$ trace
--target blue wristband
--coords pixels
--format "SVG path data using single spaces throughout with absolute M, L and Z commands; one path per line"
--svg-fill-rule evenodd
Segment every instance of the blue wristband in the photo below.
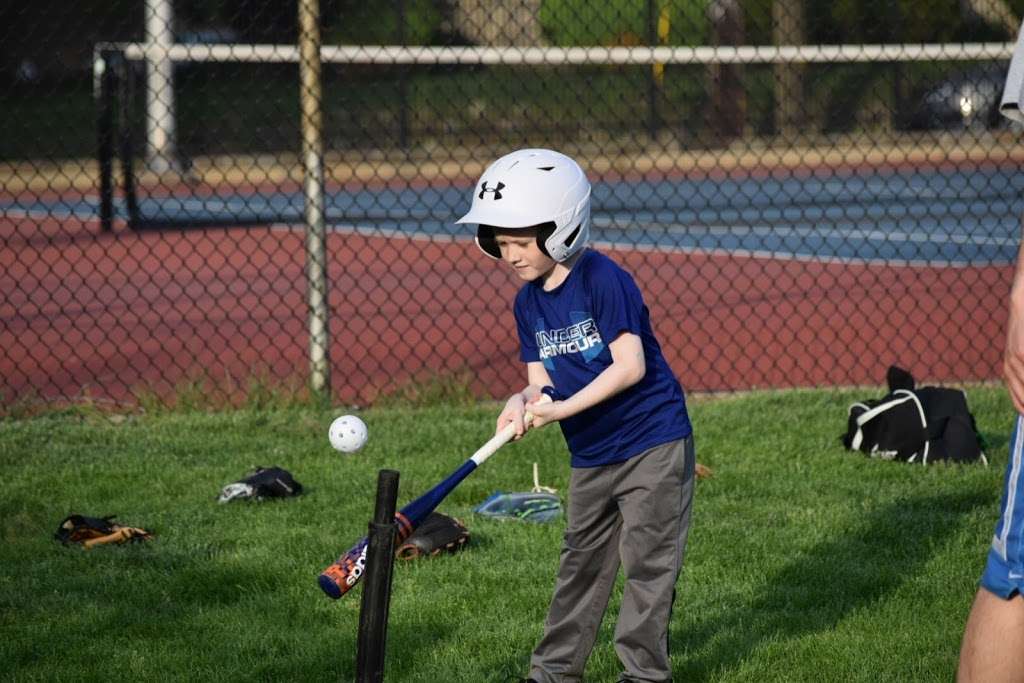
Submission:
M 545 386 L 541 388 L 541 392 L 546 395 L 554 401 L 565 400 L 567 397 L 552 386 Z

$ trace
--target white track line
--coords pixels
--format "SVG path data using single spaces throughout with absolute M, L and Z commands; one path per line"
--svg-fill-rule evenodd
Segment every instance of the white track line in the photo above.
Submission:
M 654 222 L 637 223 L 624 225 L 613 220 L 594 218 L 594 224 L 602 228 L 636 231 L 645 231 L 656 228 L 668 234 L 683 235 L 691 237 L 712 236 L 730 236 L 789 237 L 875 241 L 943 245 L 947 244 L 980 246 L 1015 247 L 1020 243 L 1020 237 L 984 237 L 957 233 L 945 234 L 938 233 L 890 231 L 877 229 L 866 230 L 855 228 L 849 230 L 836 227 L 821 228 L 777 227 L 770 225 L 693 224 Z
M 627 244 L 596 239 L 592 244 L 597 247 L 612 251 L 627 252 L 631 251 L 679 254 L 696 254 L 709 256 L 846 265 L 888 266 L 922 268 L 962 268 L 1012 265 L 1014 259 L 978 262 L 949 260 L 927 260 L 821 256 L 817 255 L 760 250 L 712 248 L 693 246 L 646 244 Z M 327 227 L 330 232 L 353 234 L 369 237 L 423 241 L 437 243 L 466 243 L 474 241 L 472 235 L 449 235 L 419 231 L 407 232 L 402 230 L 355 224 L 332 223 Z M 304 227 L 290 224 L 274 224 L 272 229 L 287 231 L 302 231 Z

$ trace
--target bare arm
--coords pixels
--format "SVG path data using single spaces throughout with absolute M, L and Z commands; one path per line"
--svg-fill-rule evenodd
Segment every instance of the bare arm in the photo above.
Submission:
M 1016 268 L 1010 297 L 1006 347 L 1004 354 L 1003 370 L 1009 392 L 1017 412 L 1024 415 L 1024 238 L 1018 254 Z
M 541 388 L 545 386 L 552 386 L 552 382 L 542 362 L 527 363 L 528 385 L 508 399 L 504 408 L 497 420 L 496 433 L 510 423 L 516 424 L 516 434 L 513 440 L 519 439 L 526 430 L 524 419 L 527 404 L 533 403 L 542 396 Z
M 497 421 L 496 429 L 500 430 L 510 422 L 517 425 L 516 439 L 520 438 L 526 429 L 523 420 L 527 404 L 534 415 L 532 428 L 573 416 L 601 402 L 640 381 L 646 373 L 645 357 L 640 336 L 630 333 L 622 333 L 608 345 L 613 362 L 586 386 L 575 394 L 564 400 L 538 405 L 533 404 L 540 398 L 542 387 L 553 385 L 542 362 L 532 362 L 528 364 L 528 385 L 521 391 L 511 396 Z
M 575 394 L 563 400 L 541 405 L 531 406 L 531 411 L 534 415 L 533 427 L 540 427 L 547 423 L 564 419 L 575 415 L 606 400 L 640 381 L 646 374 L 645 355 L 640 337 L 634 333 L 623 332 L 608 345 L 613 362 L 588 384 Z

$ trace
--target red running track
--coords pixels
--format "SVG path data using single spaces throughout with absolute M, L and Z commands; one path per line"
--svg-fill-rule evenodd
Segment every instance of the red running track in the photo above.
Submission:
M 308 376 L 306 287 L 302 230 L 261 228 L 99 233 L 93 221 L 0 219 L 0 403 L 27 398 L 92 398 L 131 402 L 146 394 L 179 398 L 188 386 L 237 400 L 253 382 L 300 387 Z M 883 383 L 888 364 L 901 364 L 925 382 L 956 382 L 998 378 L 1005 325 L 1005 303 L 1012 275 L 1011 266 L 963 267 L 876 266 L 705 254 L 617 249 L 611 254 L 633 272 L 645 296 L 666 355 L 687 391 Z M 477 395 L 499 397 L 519 388 L 526 376 L 519 363 L 510 304 L 518 281 L 469 242 L 410 240 L 333 233 L 328 236 L 332 389 L 336 401 L 361 404 L 437 377 L 468 381 Z

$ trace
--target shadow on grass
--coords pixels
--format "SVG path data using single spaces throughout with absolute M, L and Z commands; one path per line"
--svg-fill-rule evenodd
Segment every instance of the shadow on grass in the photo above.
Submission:
M 932 554 L 958 526 L 958 518 L 975 508 L 992 505 L 993 493 L 978 491 L 953 494 L 909 497 L 876 510 L 841 536 L 821 543 L 798 555 L 766 580 L 750 601 L 739 604 L 722 618 L 709 619 L 692 628 L 675 630 L 671 636 L 672 652 L 702 653 L 685 661 L 684 669 L 676 672 L 682 680 L 705 680 L 725 674 L 742 663 L 764 643 L 783 641 L 831 630 L 848 615 L 863 607 L 880 602 L 916 576 L 929 561 Z
M 1005 455 L 1008 453 L 1010 444 L 1010 432 L 1006 432 L 1002 431 L 998 432 L 985 431 L 981 433 L 984 443 L 984 449 L 990 463 L 993 464 L 994 460 L 993 455 Z
M 432 659 L 435 655 L 439 643 L 443 644 L 451 642 L 454 637 L 455 628 L 450 617 L 441 608 L 436 614 L 424 613 L 417 613 L 414 619 L 409 617 L 389 620 L 387 631 L 387 650 L 388 656 L 385 663 L 385 680 L 392 681 L 416 680 L 416 673 L 422 674 L 421 663 L 426 662 L 433 664 Z M 453 662 L 453 668 L 458 666 Z

